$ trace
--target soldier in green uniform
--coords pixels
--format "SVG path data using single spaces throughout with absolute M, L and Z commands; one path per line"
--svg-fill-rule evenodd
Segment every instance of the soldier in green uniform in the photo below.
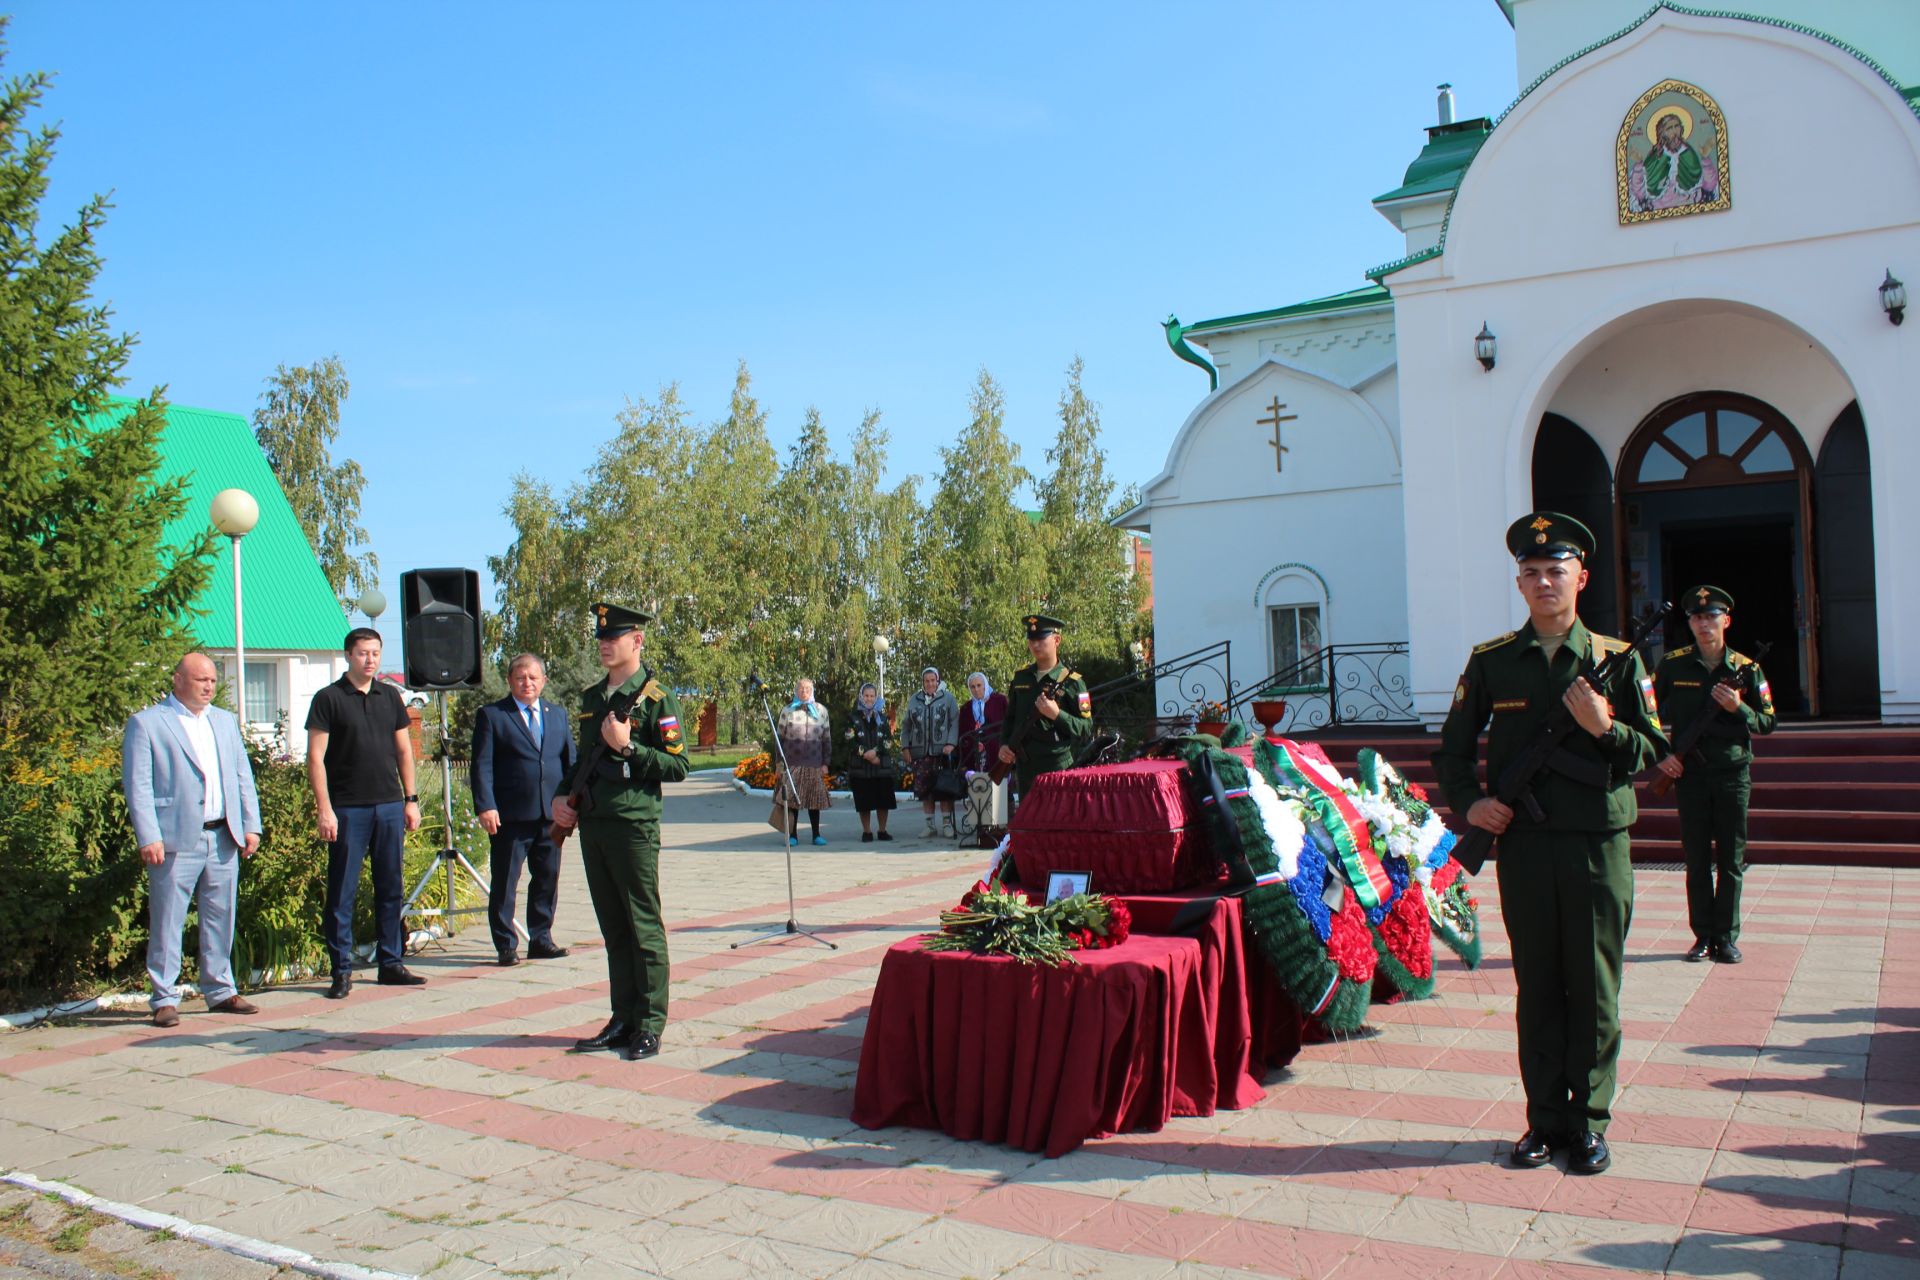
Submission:
M 669 961 L 658 879 L 662 782 L 683 780 L 689 774 L 676 699 L 641 662 L 647 614 L 605 603 L 593 605 L 600 658 L 608 677 L 581 694 L 580 755 L 573 771 L 561 781 L 553 806 L 556 823 L 578 825 L 587 885 L 606 947 L 611 989 L 612 1019 L 595 1035 L 576 1042 L 576 1051 L 615 1049 L 632 1061 L 657 1055 L 665 1024 L 669 984 Z M 607 714 L 615 696 L 636 696 L 628 718 Z M 574 779 L 595 758 L 594 742 L 605 744 L 591 775 Z M 576 807 L 571 798 L 584 789 L 588 802 Z
M 1771 733 L 1776 719 L 1769 686 L 1757 663 L 1726 646 L 1726 633 L 1733 606 L 1732 596 L 1717 587 L 1694 587 L 1682 597 L 1696 644 L 1668 652 L 1655 674 L 1655 691 L 1677 733 L 1705 715 L 1705 730 L 1685 761 L 1669 753 L 1658 764 L 1662 772 L 1676 781 L 1681 838 L 1685 855 L 1689 921 L 1695 940 L 1685 959 L 1739 963 L 1739 904 L 1744 873 L 1753 735 Z
M 1587 528 L 1565 515 L 1540 511 L 1515 521 L 1506 534 L 1530 620 L 1519 629 L 1476 646 L 1457 685 L 1433 764 L 1453 812 L 1499 836 L 1496 870 L 1517 985 L 1516 1016 L 1520 1071 L 1527 1099 L 1527 1129 L 1509 1154 L 1516 1167 L 1543 1167 L 1557 1148 L 1568 1150 L 1570 1173 L 1597 1174 L 1611 1163 L 1604 1137 L 1615 1090 L 1621 1037 L 1618 997 L 1633 896 L 1628 829 L 1637 815 L 1631 777 L 1667 751 L 1649 680 L 1637 656 L 1612 689 L 1594 690 L 1583 674 L 1607 653 L 1625 649 L 1626 642 L 1590 633 L 1576 616 L 1577 595 L 1589 579 L 1584 563 L 1596 546 Z M 1532 787 L 1545 819 L 1536 822 L 1490 795 L 1475 776 L 1479 734 L 1488 727 L 1487 777 L 1496 778 L 1562 704 L 1577 723 Z
M 1015 785 L 1018 795 L 1026 796 L 1036 776 L 1070 767 L 1079 747 L 1092 731 L 1092 702 L 1086 685 L 1079 673 L 1066 667 L 1059 657 L 1059 639 L 1064 623 L 1051 617 L 1034 613 L 1024 618 L 1032 663 L 1016 672 L 1011 681 L 998 756 L 1001 761 L 1015 765 Z M 1060 686 L 1054 697 L 1041 696 L 1042 682 L 1057 681 Z

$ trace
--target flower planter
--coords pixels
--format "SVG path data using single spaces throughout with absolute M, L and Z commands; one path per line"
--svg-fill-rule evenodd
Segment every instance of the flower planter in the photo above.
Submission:
M 1196 726 L 1196 733 L 1208 734 L 1218 737 L 1225 733 L 1227 722 L 1219 720 L 1199 720 Z
M 1250 707 L 1252 716 L 1261 727 L 1264 734 L 1271 736 L 1285 716 L 1287 704 L 1284 699 L 1257 698 L 1251 701 Z

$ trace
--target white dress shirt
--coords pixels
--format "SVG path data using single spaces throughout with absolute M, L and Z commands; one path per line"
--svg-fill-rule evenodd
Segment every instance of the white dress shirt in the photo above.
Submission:
M 169 694 L 165 704 L 179 716 L 191 750 L 203 776 L 203 821 L 210 823 L 224 818 L 224 796 L 220 778 L 218 752 L 209 714 L 210 706 L 196 713 L 187 708 L 175 695 Z

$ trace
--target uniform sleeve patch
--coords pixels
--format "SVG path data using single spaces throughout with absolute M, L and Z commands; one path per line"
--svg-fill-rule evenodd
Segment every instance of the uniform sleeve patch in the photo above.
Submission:
M 1078 695 L 1078 704 L 1079 714 L 1084 717 L 1091 716 L 1092 705 L 1090 692 L 1083 690 Z
M 1762 678 L 1758 686 L 1758 690 L 1763 712 L 1771 714 L 1774 710 L 1774 705 L 1772 701 L 1769 682 Z
M 1655 728 L 1660 728 L 1660 723 L 1654 684 L 1651 678 L 1642 676 L 1638 682 L 1646 712 Z
M 1468 695 L 1468 682 L 1463 676 L 1457 684 L 1454 692 L 1453 705 L 1458 706 L 1465 702 Z

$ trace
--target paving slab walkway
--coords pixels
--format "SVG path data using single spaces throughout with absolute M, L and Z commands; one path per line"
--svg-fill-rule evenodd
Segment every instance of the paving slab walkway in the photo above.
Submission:
M 659 1059 L 635 1064 L 565 1051 L 605 1019 L 604 962 L 577 862 L 567 862 L 556 934 L 573 955 L 501 970 L 478 922 L 415 962 L 425 988 L 357 987 L 347 1002 L 324 1001 L 316 984 L 266 991 L 250 1020 L 187 1011 L 171 1032 L 122 1011 L 0 1037 L 0 1167 L 344 1264 L 450 1280 L 476 1276 L 1145 1277 L 1279 1276 L 1443 1280 L 1599 1280 L 1628 1275 L 1864 1280 L 1920 1279 L 1920 886 L 1882 870 L 1762 867 L 1748 874 L 1745 965 L 1688 964 L 1681 874 L 1640 869 L 1624 1001 L 1627 1039 L 1610 1174 L 1589 1179 L 1505 1167 L 1503 1148 L 1523 1126 L 1511 1021 L 1512 981 L 1490 874 L 1482 897 L 1489 956 L 1476 973 L 1443 959 L 1436 999 L 1376 1009 L 1377 1037 L 1309 1047 L 1255 1108 L 1093 1142 L 1058 1161 L 915 1130 L 863 1131 L 847 1118 L 866 1005 L 885 948 L 924 929 L 976 875 L 984 855 L 917 838 L 918 812 L 897 813 L 895 843 L 863 845 L 845 804 L 824 816 L 829 846 L 795 851 L 799 920 L 840 944 L 834 951 L 794 937 L 732 951 L 728 945 L 787 918 L 785 864 L 761 800 L 702 776 L 669 792 L 662 870 L 674 960 L 671 1022 Z

